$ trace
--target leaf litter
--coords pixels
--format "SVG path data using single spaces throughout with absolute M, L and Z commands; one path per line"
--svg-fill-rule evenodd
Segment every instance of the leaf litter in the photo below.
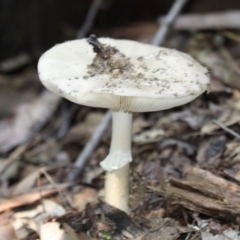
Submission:
M 240 133 L 240 98 L 239 87 L 236 79 L 239 79 L 239 52 L 234 41 L 216 41 L 217 37 L 228 38 L 217 31 L 203 31 L 184 35 L 186 43 L 181 50 L 190 52 L 211 70 L 212 92 L 204 95 L 187 105 L 163 112 L 135 114 L 133 129 L 133 160 L 130 180 L 130 202 L 131 212 L 129 216 L 123 212 L 108 205 L 102 201 L 104 173 L 98 163 L 107 155 L 110 141 L 110 129 L 104 134 L 98 147 L 92 154 L 76 182 L 67 183 L 68 175 L 74 170 L 73 163 L 103 117 L 104 110 L 79 107 L 69 123 L 64 123 L 64 113 L 61 109 L 62 99 L 47 92 L 36 95 L 34 100 L 28 103 L 19 103 L 11 115 L 3 117 L 0 121 L 0 158 L 1 185 L 0 190 L 0 239 L 12 240 L 37 239 L 46 240 L 59 239 L 117 239 L 160 240 L 189 239 L 193 240 L 232 239 L 240 239 L 239 231 L 240 217 L 240 141 L 211 121 L 214 119 L 238 134 Z M 66 126 L 65 134 L 56 134 L 62 123 Z M 170 35 L 168 43 L 174 42 Z M 122 34 L 114 29 L 114 34 Z M 132 34 L 126 31 L 124 35 Z

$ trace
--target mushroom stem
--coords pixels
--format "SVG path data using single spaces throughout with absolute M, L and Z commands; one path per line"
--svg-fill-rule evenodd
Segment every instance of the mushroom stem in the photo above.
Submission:
M 116 170 L 121 168 L 127 164 L 132 161 L 131 150 L 131 146 L 132 124 L 132 115 L 131 113 L 119 112 L 113 112 L 112 125 L 112 135 L 110 151 L 107 157 L 100 163 L 103 169 L 107 171 L 111 171 Z
M 126 212 L 129 213 L 128 201 L 129 189 L 129 164 L 132 160 L 131 153 L 131 146 L 132 124 L 132 114 L 121 112 L 113 112 L 112 135 L 111 145 L 109 154 L 104 161 L 101 162 L 101 166 L 106 170 L 107 170 L 105 182 L 105 201 L 109 204 Z
M 111 172 L 106 172 L 105 183 L 105 195 L 104 197 L 106 202 L 112 206 L 113 206 L 129 214 L 129 208 L 128 204 L 129 198 L 129 164 L 128 164 L 123 167 L 117 170 L 115 170 Z

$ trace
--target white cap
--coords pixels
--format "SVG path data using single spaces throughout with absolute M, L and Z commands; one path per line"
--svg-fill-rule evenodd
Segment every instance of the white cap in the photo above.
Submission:
M 38 64 L 39 75 L 42 82 L 49 90 L 73 102 L 88 106 L 113 109 L 114 111 L 135 112 L 144 112 L 157 111 L 167 109 L 184 104 L 191 101 L 208 89 L 209 80 L 208 70 L 202 66 L 190 56 L 179 51 L 150 45 L 128 40 L 117 40 L 109 38 L 101 38 L 97 39 L 93 36 L 87 39 L 69 41 L 55 46 L 42 55 Z

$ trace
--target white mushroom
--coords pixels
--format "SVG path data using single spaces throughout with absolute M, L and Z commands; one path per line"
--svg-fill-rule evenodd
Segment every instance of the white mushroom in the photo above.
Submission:
M 132 116 L 132 112 L 146 112 L 157 111 L 171 108 L 188 103 L 207 90 L 209 82 L 208 70 L 202 66 L 187 54 L 175 50 L 153 46 L 132 41 L 126 40 L 118 40 L 107 38 L 101 38 L 97 39 L 94 35 L 87 39 L 69 41 L 55 46 L 45 53 L 40 59 L 38 66 L 40 79 L 45 86 L 50 90 L 64 97 L 73 102 L 88 106 L 113 109 L 112 141 L 109 154 L 100 164 L 107 172 L 105 186 L 105 200 L 110 204 L 128 213 L 128 198 L 129 164 L 132 160 L 131 153 L 131 138 Z

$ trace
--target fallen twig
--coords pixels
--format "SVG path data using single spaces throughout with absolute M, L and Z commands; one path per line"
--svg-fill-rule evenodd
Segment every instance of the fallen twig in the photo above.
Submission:
M 101 0 L 93 0 L 91 5 L 84 22 L 82 26 L 78 32 L 77 34 L 77 38 L 81 39 L 81 38 L 85 37 L 88 32 L 90 29 L 97 14 L 99 7 L 101 4 Z
M 32 192 L 21 195 L 11 198 L 5 199 L 1 199 L 0 204 L 0 212 L 5 211 L 9 209 L 31 204 L 39 200 L 43 197 L 49 196 L 49 195 L 57 193 L 56 187 L 50 186 L 52 188 L 46 188 L 46 186 L 45 185 L 44 189 L 39 189 L 37 188 L 33 191 Z M 63 184 L 58 184 L 58 189 L 63 190 L 72 185 L 73 184 L 65 183 Z
M 240 11 L 226 11 L 224 12 L 213 13 L 201 14 L 188 14 L 179 16 L 177 21 L 174 23 L 173 28 L 180 30 L 191 30 L 212 29 L 240 29 Z M 158 21 L 161 24 L 165 22 L 165 17 L 160 17 Z
M 61 188 L 60 190 L 57 184 L 56 184 L 52 178 L 47 172 L 45 168 L 41 168 L 40 171 L 40 173 L 42 173 L 50 183 L 51 184 L 52 184 L 54 188 L 55 188 L 62 200 L 62 202 L 65 208 L 67 208 L 68 204 L 67 198 L 66 198 L 64 194 L 63 195 Z
M 164 41 L 167 33 L 170 27 L 174 22 L 184 5 L 187 1 L 188 0 L 176 0 L 172 6 L 166 17 L 165 16 L 161 22 L 161 25 L 154 37 L 152 41 L 152 45 L 156 45 L 157 46 L 162 45 L 162 44 Z
M 240 139 L 240 135 L 234 131 L 224 125 L 218 121 L 214 119 L 214 120 L 211 121 L 222 129 L 238 139 L 239 141 Z

